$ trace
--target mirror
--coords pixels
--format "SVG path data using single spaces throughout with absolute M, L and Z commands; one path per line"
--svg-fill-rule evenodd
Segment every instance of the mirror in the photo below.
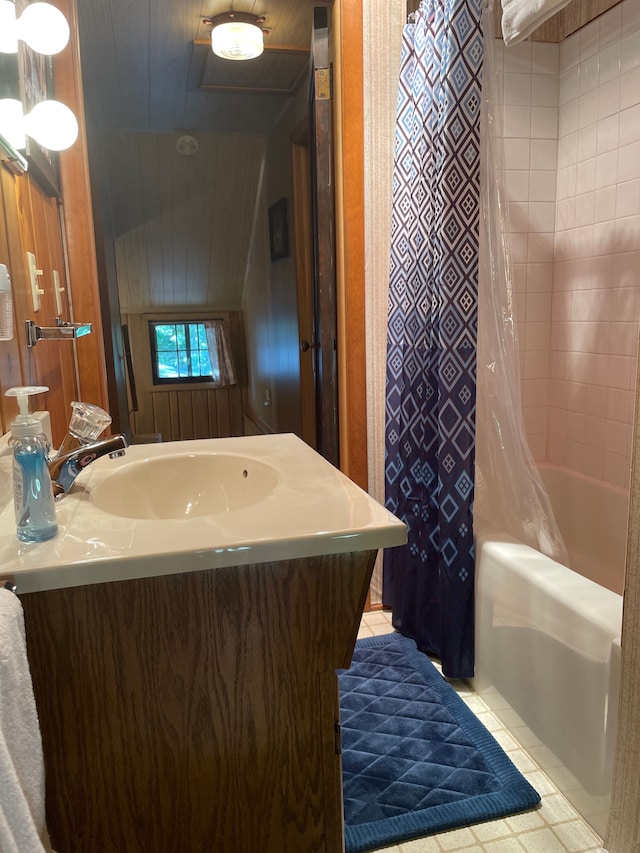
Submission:
M 110 296 L 112 317 L 122 316 L 129 331 L 140 410 L 132 413 L 134 433 L 195 438 L 198 430 L 236 430 L 234 400 L 218 400 L 213 415 L 209 399 L 207 424 L 194 416 L 206 403 L 194 391 L 188 404 L 150 386 L 141 348 L 146 344 L 143 315 L 152 312 L 215 310 L 242 313 L 249 367 L 245 401 L 259 426 L 300 433 L 300 361 L 294 252 L 271 261 L 267 209 L 281 198 L 292 199 L 291 139 L 308 117 L 309 48 L 313 7 L 305 0 L 273 0 L 263 11 L 251 0 L 234 0 L 233 10 L 265 14 L 265 54 L 244 63 L 215 58 L 210 48 L 210 26 L 202 21 L 203 10 L 209 18 L 228 10 L 225 0 L 213 0 L 206 8 L 194 1 L 156 0 L 151 19 L 148 6 L 114 4 L 104 0 L 82 0 L 78 7 L 83 80 L 94 202 L 98 208 L 107 261 L 103 273 Z M 119 329 L 114 328 L 113 343 L 116 362 L 125 358 Z
M 0 134 L 0 160 L 7 163 L 14 174 L 23 174 L 27 169 L 27 163 L 23 156 Z

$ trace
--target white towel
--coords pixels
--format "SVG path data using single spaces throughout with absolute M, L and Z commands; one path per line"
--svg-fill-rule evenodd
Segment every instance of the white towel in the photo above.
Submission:
M 515 44 L 525 39 L 539 26 L 545 21 L 568 4 L 571 0 L 502 0 L 502 32 L 505 45 Z
M 26 651 L 26 638 L 22 606 L 16 595 L 4 588 L 0 588 L 0 851 L 6 853 L 53 853 L 45 823 L 45 778 L 41 736 Z

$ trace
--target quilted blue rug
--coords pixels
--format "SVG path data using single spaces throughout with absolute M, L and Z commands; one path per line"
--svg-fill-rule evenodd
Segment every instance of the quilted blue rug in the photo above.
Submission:
M 535 807 L 541 799 L 489 733 L 413 641 L 396 633 L 358 640 L 350 669 L 339 671 L 346 853 L 356 853 L 508 815 Z

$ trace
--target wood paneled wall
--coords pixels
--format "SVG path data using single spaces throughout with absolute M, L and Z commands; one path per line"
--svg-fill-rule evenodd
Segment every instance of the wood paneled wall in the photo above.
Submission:
M 61 222 L 58 200 L 48 195 L 31 173 L 15 176 L 0 164 L 0 262 L 8 266 L 11 277 L 15 318 L 15 333 L 12 341 L 0 342 L 0 431 L 5 432 L 18 409 L 14 402 L 3 397 L 7 387 L 19 384 L 40 384 L 50 386 L 48 394 L 33 400 L 33 409 L 48 409 L 51 415 L 54 443 L 59 443 L 65 434 L 71 411 L 68 405 L 76 398 L 107 408 L 106 375 L 96 266 L 83 115 L 75 0 L 53 0 L 68 18 L 72 34 L 69 46 L 55 57 L 54 78 L 57 97 L 72 108 L 79 122 L 80 134 L 76 144 L 59 156 L 59 171 L 63 217 Z M 32 318 L 39 326 L 53 326 L 57 312 L 53 290 L 53 270 L 58 272 L 64 291 L 62 317 L 92 323 L 93 333 L 75 342 L 42 341 L 30 350 L 26 345 L 24 321 Z M 43 291 L 41 309 L 34 311 L 25 252 L 33 252 L 43 273 L 38 279 Z
M 68 341 L 41 341 L 30 350 L 26 345 L 25 322 L 29 318 L 41 326 L 54 326 L 57 312 L 54 294 L 54 269 L 58 273 L 61 286 L 66 287 L 62 297 L 63 309 L 61 315 L 64 320 L 69 320 L 68 294 L 57 200 L 46 195 L 34 179 L 28 175 L 16 177 L 0 169 L 0 189 L 2 200 L 0 223 L 0 262 L 7 265 L 11 277 L 14 306 L 14 337 L 12 341 L 0 342 L 0 383 L 3 432 L 8 430 L 18 408 L 15 400 L 4 398 L 4 392 L 13 385 L 30 384 L 48 386 L 48 394 L 33 398 L 29 405 L 33 411 L 47 409 L 51 415 L 54 443 L 59 443 L 65 434 L 71 411 L 68 404 L 78 396 L 74 358 L 75 343 Z M 39 310 L 34 310 L 27 265 L 26 252 L 33 252 L 42 275 L 38 276 L 38 285 L 42 290 Z
M 182 156 L 176 149 L 177 133 L 109 133 L 101 142 L 101 157 L 109 205 L 113 216 L 119 297 L 122 313 L 140 312 L 150 306 L 167 311 L 176 306 L 240 308 L 248 263 L 251 257 L 255 210 L 266 140 L 261 136 L 196 133 L 199 149 L 192 156 Z
M 223 317 L 227 322 L 234 361 L 238 377 L 238 384 L 227 388 L 213 389 L 200 389 L 196 386 L 176 390 L 169 387 L 159 388 L 152 385 L 151 360 L 149 343 L 148 316 L 143 314 L 130 314 L 122 317 L 129 330 L 138 405 L 138 412 L 130 411 L 130 420 L 133 433 L 140 439 L 147 435 L 151 441 L 156 434 L 160 434 L 163 441 L 171 441 L 244 435 L 243 403 L 246 392 L 246 361 L 242 315 L 238 311 L 223 313 L 211 310 L 200 318 Z M 179 317 L 175 312 L 167 316 L 167 320 Z M 194 312 L 189 312 L 188 318 L 199 319 Z
M 6 170 L 0 166 L 0 262 L 8 267 L 11 276 L 14 295 L 14 303 L 17 303 L 24 286 L 25 276 L 21 266 L 14 271 L 10 249 L 14 257 L 20 257 L 19 227 L 17 221 L 17 208 L 13 179 Z M 26 353 L 22 353 L 17 335 L 14 307 L 14 328 L 13 339 L 9 341 L 0 341 L 0 433 L 7 432 L 15 406 L 4 396 L 4 391 L 13 386 L 21 384 L 23 375 L 22 360 L 26 357 Z
M 333 23 L 336 54 L 334 58 L 335 83 L 336 159 L 336 233 L 338 297 L 339 411 L 341 469 L 362 488 L 368 488 L 367 447 L 365 291 L 364 194 L 364 133 L 362 0 L 343 0 L 334 7 Z
M 72 148 L 60 155 L 60 185 L 62 194 L 64 227 L 74 320 L 93 324 L 93 335 L 78 341 L 77 356 L 80 399 L 109 409 L 105 355 L 92 208 L 79 41 L 78 36 L 77 0 L 53 0 L 68 19 L 71 32 L 69 47 L 54 57 L 55 95 L 72 109 L 78 121 L 80 133 Z

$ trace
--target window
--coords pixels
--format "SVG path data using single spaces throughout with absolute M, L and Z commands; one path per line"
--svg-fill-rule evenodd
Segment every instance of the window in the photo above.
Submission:
M 150 331 L 153 379 L 154 384 L 192 383 L 218 381 L 218 377 L 214 377 L 209 352 L 205 323 L 196 321 L 158 322 L 152 320 L 149 324 Z

